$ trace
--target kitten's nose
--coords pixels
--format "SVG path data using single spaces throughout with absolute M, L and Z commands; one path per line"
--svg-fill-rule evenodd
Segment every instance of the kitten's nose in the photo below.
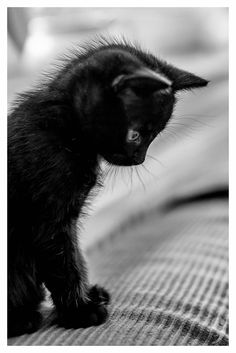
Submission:
M 131 143 L 134 144 L 139 145 L 141 141 L 140 135 L 138 131 L 131 129 L 129 129 L 127 134 L 126 139 L 127 143 Z

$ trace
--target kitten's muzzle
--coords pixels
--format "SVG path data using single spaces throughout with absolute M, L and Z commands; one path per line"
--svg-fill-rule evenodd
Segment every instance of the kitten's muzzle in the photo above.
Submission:
M 104 157 L 109 163 L 120 166 L 127 166 L 138 165 L 143 163 L 145 159 L 145 154 L 141 155 L 136 155 L 132 156 L 132 157 L 117 153 L 115 153 L 113 154 L 104 156 Z
M 143 155 L 139 155 L 135 156 L 134 154 L 134 157 L 132 159 L 133 163 L 131 164 L 136 165 L 142 164 L 145 160 L 145 154 L 141 154 Z

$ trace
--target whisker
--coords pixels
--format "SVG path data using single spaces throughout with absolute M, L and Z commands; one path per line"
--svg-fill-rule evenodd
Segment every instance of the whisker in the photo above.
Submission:
M 163 167 L 166 168 L 166 166 L 160 161 L 156 158 L 148 154 L 147 153 L 147 157 L 155 161 Z
M 130 180 L 131 184 L 130 182 L 131 191 L 132 191 L 133 183 L 133 168 L 131 165 L 130 172 L 130 178 L 131 176 Z
M 110 184 L 111 190 L 113 193 L 114 183 L 114 176 L 115 170 L 114 165 L 112 169 L 111 168 L 110 179 Z
M 145 190 L 146 190 L 145 186 L 142 180 L 138 171 L 138 168 L 135 166 L 136 173 L 138 177 L 138 178 L 140 181 L 140 182 L 142 185 L 144 189 Z
M 197 124 L 199 124 L 203 126 L 209 127 L 213 127 L 214 126 L 210 124 L 205 121 L 200 120 L 195 118 L 191 116 L 186 115 L 186 116 L 173 115 L 171 120 L 172 122 L 177 120 L 184 121 L 188 122 L 189 121 L 193 122 Z M 214 118 L 214 116 L 211 116 L 211 118 Z M 206 116 L 202 117 L 205 118 L 205 117 Z
M 130 167 L 126 168 L 128 174 L 129 182 L 129 183 L 125 185 L 128 185 L 129 189 L 129 195 L 132 191 L 132 166 L 128 166 Z
M 115 167 L 114 170 L 115 171 L 113 181 L 113 191 L 115 186 L 115 185 L 118 173 L 119 169 L 118 167 Z
M 143 163 L 142 165 L 141 165 L 146 172 L 154 178 L 156 179 L 157 176 L 152 173 Z
M 124 177 L 124 182 L 127 187 L 129 187 L 129 182 L 127 176 L 127 170 L 129 173 L 129 169 L 131 168 L 126 167 L 122 167 L 122 174 Z
M 178 122 L 178 118 L 177 120 L 176 118 L 174 121 L 170 121 L 168 125 L 169 126 L 174 126 L 174 125 L 178 126 L 182 126 L 186 129 L 190 129 L 194 130 L 195 129 L 199 129 L 199 128 L 201 129 L 206 127 L 209 128 L 213 128 L 213 125 L 206 124 L 201 122 L 198 122 L 198 123 L 195 121 L 196 124 L 189 124 L 186 122 L 187 123 L 182 123 Z M 184 120 L 183 119 L 179 119 L 180 120 Z
M 181 117 L 185 117 L 189 118 L 187 117 L 195 118 L 195 117 L 204 119 L 207 118 L 214 118 L 217 116 L 213 115 L 209 115 L 204 113 L 200 114 L 195 114 L 191 113 L 187 114 L 182 114 L 175 112 L 177 113 L 175 113 L 171 116 L 175 117 L 176 116 Z
M 174 140 L 174 143 L 178 142 L 181 137 L 180 135 L 177 135 L 175 129 L 174 131 L 170 129 L 169 130 L 169 125 L 168 128 L 167 128 L 163 131 L 163 135 L 165 138 L 166 139 L 167 137 L 171 139 L 171 144 Z
M 203 126 L 189 125 L 182 124 L 177 122 L 171 122 L 168 126 L 168 128 L 172 127 L 175 131 L 176 132 L 180 132 L 181 134 L 184 133 L 189 132 L 193 134 L 197 131 L 202 130 L 203 128 Z M 181 132 L 179 129 L 176 128 L 179 126 L 184 127 L 184 129 L 181 128 Z
M 187 132 L 185 130 L 181 130 L 181 132 L 178 130 L 170 123 L 170 125 L 169 123 L 165 131 L 165 132 L 169 132 L 176 137 L 177 137 L 178 140 L 183 137 L 182 134 Z M 193 136 L 189 136 L 187 133 L 186 136 L 191 137 Z
M 112 165 L 107 165 L 104 171 L 104 178 L 107 178 L 108 177 L 110 172 L 112 168 Z
M 173 125 L 184 126 L 185 128 L 190 127 L 189 125 L 182 123 L 181 123 L 174 121 L 170 121 L 169 126 Z

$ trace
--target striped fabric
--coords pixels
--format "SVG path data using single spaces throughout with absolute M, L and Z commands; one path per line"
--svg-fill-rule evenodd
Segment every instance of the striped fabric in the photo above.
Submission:
M 36 333 L 9 339 L 8 345 L 215 345 L 228 345 L 228 203 L 223 200 L 205 200 L 207 201 L 180 205 L 165 213 L 160 207 L 138 215 L 127 223 L 123 224 L 107 238 L 102 241 L 89 251 L 88 258 L 90 269 L 90 274 L 93 280 L 106 287 L 112 295 L 109 320 L 101 326 L 75 330 L 71 329 L 67 330 L 46 324 Z

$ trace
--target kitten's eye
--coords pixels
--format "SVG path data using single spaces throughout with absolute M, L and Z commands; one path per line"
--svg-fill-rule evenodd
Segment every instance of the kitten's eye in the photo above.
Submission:
M 129 128 L 127 135 L 127 139 L 126 137 L 127 142 L 133 142 L 139 144 L 141 141 L 141 137 L 138 131 L 137 131 L 130 129 Z

